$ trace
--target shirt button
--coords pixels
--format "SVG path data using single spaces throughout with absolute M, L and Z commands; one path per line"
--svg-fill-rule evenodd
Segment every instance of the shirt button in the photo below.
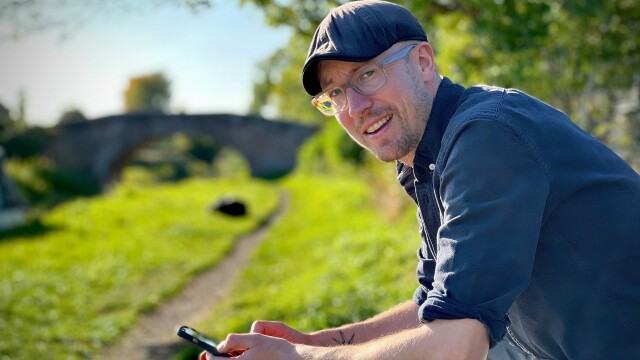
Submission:
M 430 164 L 428 167 L 430 168 L 428 169 L 432 171 L 435 170 L 436 167 L 435 164 Z

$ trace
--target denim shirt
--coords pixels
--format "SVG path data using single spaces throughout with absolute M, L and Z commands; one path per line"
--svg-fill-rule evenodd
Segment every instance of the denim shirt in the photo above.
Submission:
M 610 149 L 572 123 L 563 113 L 517 90 L 483 86 L 464 88 L 445 78 L 438 89 L 426 129 L 416 152 L 413 169 L 398 162 L 398 180 L 417 204 L 422 245 L 418 251 L 417 277 L 420 284 L 414 295 L 421 320 L 473 318 L 482 322 L 488 330 L 491 346 L 505 338 L 531 355 L 545 359 L 628 359 L 640 357 L 640 176 Z

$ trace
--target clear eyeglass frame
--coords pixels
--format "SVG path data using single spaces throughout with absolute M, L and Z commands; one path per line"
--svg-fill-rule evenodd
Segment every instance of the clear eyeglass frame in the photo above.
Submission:
M 340 86 L 331 88 L 319 94 L 312 98 L 311 102 L 320 112 L 326 116 L 332 116 L 344 110 L 347 106 L 348 101 L 346 95 L 346 89 L 351 88 L 362 95 L 371 95 L 383 88 L 386 84 L 387 79 L 387 75 L 384 69 L 395 61 L 405 58 L 409 53 L 418 44 L 413 44 L 407 46 L 392 54 L 378 63 L 365 66 L 357 71 L 347 82 Z

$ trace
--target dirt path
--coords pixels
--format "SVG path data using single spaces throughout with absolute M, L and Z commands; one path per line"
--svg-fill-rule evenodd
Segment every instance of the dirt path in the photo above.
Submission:
M 142 316 L 134 327 L 128 331 L 121 341 L 106 350 L 99 359 L 122 359 L 133 360 L 156 359 L 168 359 L 180 349 L 185 347 L 184 341 L 180 340 L 176 335 L 177 328 L 181 325 L 195 324 L 210 311 L 215 304 L 228 292 L 230 286 L 239 272 L 247 263 L 254 247 L 258 244 L 266 234 L 268 229 L 284 212 L 288 206 L 288 196 L 283 193 L 280 197 L 280 203 L 277 209 L 257 230 L 240 238 L 228 256 L 217 264 L 213 268 L 202 273 L 190 281 L 180 293 L 164 302 L 153 312 Z

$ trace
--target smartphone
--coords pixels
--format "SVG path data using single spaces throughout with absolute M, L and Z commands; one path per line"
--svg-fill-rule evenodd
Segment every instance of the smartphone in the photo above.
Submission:
M 181 326 L 178 331 L 177 335 L 195 345 L 196 345 L 205 350 L 213 355 L 221 357 L 231 357 L 231 354 L 225 354 L 221 353 L 217 350 L 215 341 L 204 335 L 192 328 L 187 326 Z

